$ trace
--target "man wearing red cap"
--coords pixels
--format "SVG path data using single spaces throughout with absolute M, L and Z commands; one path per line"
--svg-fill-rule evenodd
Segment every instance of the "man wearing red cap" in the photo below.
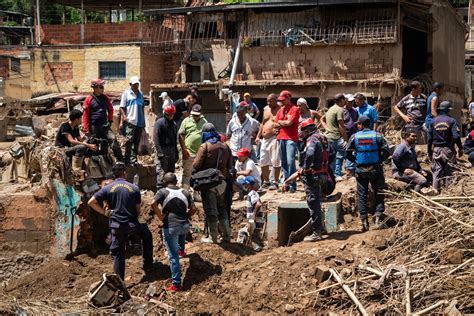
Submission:
M 106 139 L 111 146 L 115 157 L 118 161 L 123 161 L 123 155 L 119 144 L 114 134 L 111 130 L 110 127 L 113 122 L 113 107 L 109 97 L 104 94 L 104 85 L 105 81 L 99 78 L 91 81 L 91 88 L 93 89 L 93 93 L 86 98 L 83 104 L 82 129 L 84 133 L 88 134 L 92 137 L 100 139 Z
M 282 105 L 275 118 L 274 126 L 278 131 L 277 140 L 279 140 L 281 160 L 281 166 L 283 170 L 284 180 L 288 179 L 292 174 L 296 172 L 296 167 L 295 163 L 297 148 L 299 119 L 300 115 L 298 107 L 291 103 L 291 93 L 286 90 L 282 90 L 278 98 Z M 292 193 L 296 192 L 296 181 L 291 181 L 285 189 Z
M 175 164 L 178 159 L 177 139 L 177 124 L 173 119 L 176 112 L 175 106 L 172 104 L 166 104 L 163 109 L 164 116 L 156 120 L 154 127 L 154 142 L 156 150 L 156 156 L 155 161 L 156 165 L 157 189 L 159 190 L 165 186 L 163 182 L 163 176 L 168 172 L 175 173 Z
M 226 136 L 230 141 L 230 146 L 232 153 L 232 157 L 237 157 L 237 151 L 242 148 L 247 148 L 250 152 L 252 148 L 252 137 L 256 135 L 258 131 L 260 126 L 259 122 L 252 118 L 246 115 L 248 110 L 248 104 L 244 101 L 239 103 L 237 108 L 237 112 L 229 122 L 227 127 Z

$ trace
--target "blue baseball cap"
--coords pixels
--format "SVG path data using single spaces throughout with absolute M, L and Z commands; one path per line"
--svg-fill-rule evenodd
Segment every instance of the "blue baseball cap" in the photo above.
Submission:
M 253 185 L 251 186 L 255 185 L 255 180 L 253 176 L 246 176 L 242 178 L 237 181 L 242 185 Z

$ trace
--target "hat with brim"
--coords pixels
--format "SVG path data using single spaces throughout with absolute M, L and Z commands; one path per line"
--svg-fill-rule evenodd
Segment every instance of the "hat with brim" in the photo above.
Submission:
M 193 115 L 201 115 L 201 105 L 197 104 L 194 104 L 191 110 L 190 114 Z
M 287 99 L 285 98 L 291 98 L 291 93 L 289 91 L 285 90 L 281 91 L 279 96 L 277 100 L 279 101 L 283 101 Z
M 452 110 L 453 108 L 452 103 L 449 101 L 445 101 L 441 102 L 438 106 L 438 110 Z
M 167 92 L 162 92 L 159 97 L 161 98 L 165 98 L 169 96 L 168 95 Z

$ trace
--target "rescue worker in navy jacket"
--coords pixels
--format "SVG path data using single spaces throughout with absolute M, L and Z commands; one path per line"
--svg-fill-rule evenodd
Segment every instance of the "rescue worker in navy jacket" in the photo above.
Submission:
M 463 150 L 458 125 L 454 118 L 453 118 L 448 115 L 450 110 L 452 109 L 452 105 L 450 101 L 444 101 L 439 104 L 437 109 L 438 115 L 431 122 L 428 134 L 428 154 L 432 161 L 431 165 L 433 176 L 433 186 L 436 191 L 440 192 L 441 185 L 443 184 L 447 187 L 448 183 L 448 179 L 452 174 L 452 170 L 449 164 L 455 162 L 455 156 L 454 145 L 458 145 L 458 154 L 460 158 L 463 154 Z
M 153 246 L 152 235 L 147 225 L 139 223 L 138 218 L 141 206 L 141 196 L 139 188 L 135 185 L 126 181 L 126 167 L 124 163 L 118 163 L 113 166 L 113 172 L 115 180 L 100 190 L 89 200 L 88 205 L 97 212 L 102 214 L 110 218 L 110 232 L 111 238 L 110 249 L 110 253 L 113 257 L 113 266 L 114 272 L 124 280 L 125 274 L 125 247 L 128 240 L 131 236 L 139 236 L 142 241 L 143 268 L 147 274 L 152 268 L 153 264 Z M 102 206 L 105 200 L 109 207 L 105 209 Z
M 156 165 L 157 191 L 166 186 L 163 184 L 163 176 L 168 172 L 175 173 L 175 165 L 178 159 L 178 150 L 177 146 L 178 138 L 178 130 L 176 122 L 173 119 L 176 113 L 176 107 L 172 104 L 165 104 L 163 111 L 163 117 L 157 119 L 154 126 L 154 133 L 153 138 L 156 150 L 156 156 L 155 161 Z
M 286 180 L 282 188 L 287 188 L 286 184 L 294 180 L 299 176 L 304 183 L 305 187 L 306 198 L 312 221 L 313 234 L 305 237 L 303 241 L 312 242 L 322 240 L 321 234 L 322 228 L 321 199 L 321 184 L 324 184 L 327 180 L 329 161 L 329 149 L 328 142 L 325 136 L 319 133 L 313 120 L 310 118 L 300 123 L 300 135 L 305 144 L 304 150 L 301 154 L 300 165 L 300 169 Z
M 357 192 L 358 196 L 358 207 L 362 223 L 362 232 L 367 231 L 369 228 L 367 209 L 367 203 L 368 187 L 370 183 L 375 194 L 375 222 L 376 228 L 382 228 L 382 219 L 385 207 L 384 204 L 384 197 L 382 191 L 385 184 L 382 162 L 390 156 L 389 148 L 383 135 L 370 129 L 370 118 L 364 115 L 359 117 L 358 122 L 359 132 L 351 136 L 346 149 L 346 158 L 355 163 L 356 167 Z

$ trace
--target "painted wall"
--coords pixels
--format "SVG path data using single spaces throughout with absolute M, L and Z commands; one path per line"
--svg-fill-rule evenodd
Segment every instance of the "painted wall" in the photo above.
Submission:
M 31 88 L 33 93 L 45 93 L 73 91 L 90 91 L 90 81 L 95 78 L 99 77 L 99 61 L 126 61 L 126 79 L 107 80 L 106 85 L 106 91 L 121 91 L 125 89 L 129 86 L 129 78 L 132 76 L 140 76 L 141 63 L 140 54 L 140 47 L 137 45 L 125 45 L 123 46 L 108 46 L 77 48 L 35 48 L 33 51 L 33 58 Z
M 9 62 L 9 69 L 8 76 L 4 82 L 4 94 L 7 96 L 18 99 L 27 99 L 31 97 L 31 88 L 30 84 L 31 72 L 31 60 L 20 59 L 20 67 L 19 71 L 11 71 L 11 60 L 12 59 L 8 58 Z

